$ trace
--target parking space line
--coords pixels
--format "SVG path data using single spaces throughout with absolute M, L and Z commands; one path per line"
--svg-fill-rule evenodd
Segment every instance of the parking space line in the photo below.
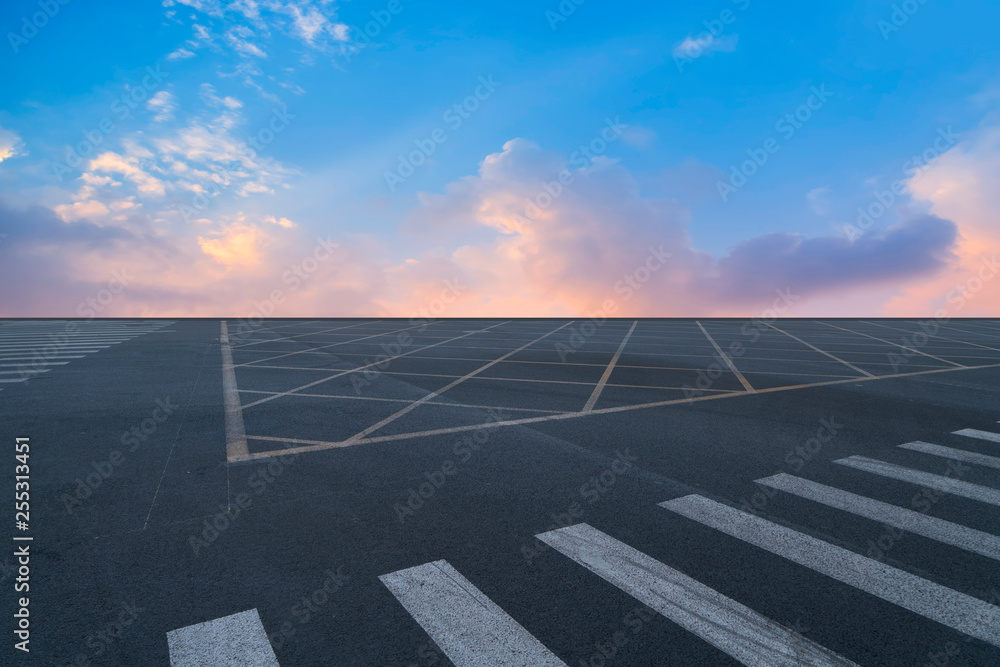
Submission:
M 471 372 L 457 379 L 443 387 L 424 396 L 414 401 L 409 405 L 347 439 L 352 442 L 365 437 L 407 414 L 421 405 L 430 401 L 456 386 L 486 370 L 506 358 L 526 348 L 572 324 L 575 321 L 570 321 L 495 360 L 491 361 Z
M 700 321 L 696 321 L 698 326 L 716 350 L 720 358 L 723 359 L 728 366 L 747 391 L 753 393 L 754 389 L 738 369 L 730 358 L 721 348 L 707 331 Z
M 850 467 L 881 476 L 890 478 L 1000 507 L 1000 490 L 970 483 L 950 477 L 921 471 L 861 456 L 851 456 L 843 459 L 835 460 L 834 463 Z
M 170 631 L 166 634 L 171 667 L 280 667 L 256 608 L 243 612 Z
M 649 402 L 638 404 L 595 409 L 588 414 L 575 411 L 549 415 L 488 422 L 483 424 L 451 427 L 399 434 L 366 438 L 353 444 L 371 443 L 450 434 L 482 429 L 518 426 L 547 421 L 569 419 L 637 410 L 652 409 L 668 406 L 748 396 L 748 392 L 731 392 L 705 396 Z M 1000 363 L 966 368 L 940 368 L 883 376 L 850 378 L 806 384 L 761 389 L 755 390 L 754 395 L 840 385 L 841 384 L 885 380 L 990 368 L 1000 368 Z M 343 446 L 343 442 L 315 441 L 305 441 L 279 437 L 247 436 L 249 439 L 296 443 L 306 442 L 305 446 L 272 451 L 251 453 L 247 458 L 257 460 L 287 454 L 293 454 L 324 450 Z
M 848 362 L 805 341 L 800 338 L 769 323 L 765 322 L 763 323 L 775 330 L 788 336 L 814 350 L 848 367 L 857 372 L 869 377 L 874 377 L 874 375 Z
M 609 536 L 585 523 L 540 534 L 537 538 L 673 622 L 746 665 L 754 667 L 771 667 L 778 665 L 850 666 L 856 664 L 779 624 L 675 569 Z
M 539 666 L 562 667 L 567 666 L 525 629 L 443 559 L 415 567 L 380 576 L 381 581 L 456 667 L 479 667 L 484 665 L 507 667 Z
M 220 337 L 222 360 L 223 388 L 225 411 L 225 423 L 227 450 L 227 460 L 231 461 L 242 460 L 247 456 L 248 452 L 241 402 L 239 395 L 228 334 L 228 326 L 226 321 L 222 320 L 220 326 Z
M 781 473 L 754 481 L 759 484 L 887 525 L 996 560 L 1000 560 L 1000 537 L 941 519 L 930 516 L 925 513 L 901 507 L 787 474 Z
M 938 445 L 919 441 L 899 445 L 900 448 L 916 451 L 950 459 L 996 469 L 1000 469 L 1000 458 L 963 450 Z
M 638 320 L 635 320 L 623 338 L 616 353 L 607 366 L 602 376 L 584 407 L 582 412 L 590 412 L 593 408 L 603 390 L 621 355 L 628 341 L 636 327 Z
M 382 332 L 347 341 L 342 341 L 294 352 L 280 354 L 276 356 L 245 363 L 239 364 L 236 367 L 249 366 L 255 363 L 269 361 L 305 353 L 313 353 L 330 348 L 357 342 L 368 339 L 381 337 L 424 326 L 419 324 L 386 332 Z
M 564 412 L 559 410 L 547 410 L 543 409 L 499 406 L 492 406 L 442 401 L 431 401 L 426 404 L 446 407 L 465 408 L 483 410 L 537 412 L 535 413 L 558 414 Z M 402 399 L 367 396 L 328 394 L 317 394 L 298 392 L 295 396 L 336 399 L 343 400 L 355 400 L 385 402 L 410 403 L 413 399 Z M 241 393 L 273 394 L 277 392 L 241 389 Z
M 958 431 L 953 432 L 953 434 L 1000 443 L 1000 433 L 996 433 L 973 429 L 963 429 Z
M 321 334 L 339 330 L 352 328 L 377 322 L 380 320 L 374 320 L 370 322 L 364 322 L 356 324 L 317 331 L 318 332 L 310 332 L 289 336 L 282 337 L 275 339 L 271 339 L 256 341 L 233 347 L 235 349 L 241 349 L 249 346 L 267 342 L 291 341 L 297 338 L 308 336 Z
M 941 336 L 938 334 L 932 335 L 926 334 L 929 339 L 933 339 L 959 343 L 965 345 L 972 346 L 989 350 L 1000 352 L 1000 348 L 991 347 L 967 341 Z M 869 322 L 869 324 L 892 330 L 913 334 L 920 333 L 889 326 L 875 322 Z
M 963 367 L 963 365 L 940 357 L 935 356 L 917 349 L 902 344 L 896 343 L 867 334 L 855 331 L 824 322 L 818 322 L 826 326 L 831 327 L 862 336 L 888 344 L 895 347 L 913 352 L 958 367 Z
M 303 389 L 318 385 L 339 377 L 375 366 L 386 363 L 399 358 L 405 357 L 411 354 L 441 345 L 443 343 L 434 343 L 422 347 L 358 367 L 343 371 L 322 379 L 299 386 L 290 390 L 273 395 L 245 405 L 244 408 L 249 408 L 274 399 L 293 394 Z M 482 333 L 482 331 L 476 331 L 463 334 L 444 342 Z M 487 328 L 487 330 L 508 323 L 502 322 Z
M 660 503 L 662 507 L 810 569 L 825 575 L 960 632 L 1000 647 L 1000 607 L 991 604 L 947 587 L 757 516 L 697 495 L 691 495 Z

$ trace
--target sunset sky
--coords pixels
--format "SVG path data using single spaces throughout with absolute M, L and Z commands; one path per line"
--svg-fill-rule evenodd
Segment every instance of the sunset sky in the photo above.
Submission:
M 679 3 L 577 1 L 481 3 L 393 0 L 89 2 L 11 0 L 0 9 L 5 42 L 0 49 L 0 316 L 399 316 L 634 316 L 756 316 L 779 303 L 787 316 L 1000 316 L 1000 39 L 1000 4 L 982 1 L 836 1 L 792 6 L 751 0 Z

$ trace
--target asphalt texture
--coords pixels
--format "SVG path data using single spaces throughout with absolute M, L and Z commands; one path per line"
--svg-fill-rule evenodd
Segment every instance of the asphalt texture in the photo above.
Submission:
M 380 577 L 442 559 L 566 665 L 739 665 L 733 654 L 657 612 L 535 535 L 584 523 L 856 665 L 998 665 L 999 646 L 874 594 L 799 562 L 659 505 L 692 494 L 761 518 L 996 607 L 1000 602 L 1000 564 L 996 559 L 753 482 L 782 472 L 998 536 L 1000 506 L 835 463 L 855 455 L 999 490 L 1000 470 L 899 447 L 914 440 L 1000 458 L 1000 442 L 954 433 L 963 429 L 1000 433 L 1000 320 L 776 320 L 576 320 L 269 320 L 254 323 L 213 320 L 103 320 L 115 344 L 69 347 L 93 321 L 67 333 L 66 321 L 0 321 L 0 369 L 0 406 L 4 496 L 14 496 L 15 438 L 30 438 L 30 528 L 16 530 L 14 504 L 8 501 L 7 546 L 0 555 L 4 613 L 0 662 L 6 665 L 169 665 L 168 632 L 256 609 L 279 665 L 453 665 Z M 16 549 L 30 543 L 30 654 L 15 650 Z

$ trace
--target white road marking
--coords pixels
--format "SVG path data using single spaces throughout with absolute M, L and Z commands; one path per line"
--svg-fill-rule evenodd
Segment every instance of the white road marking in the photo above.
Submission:
M 582 410 L 584 412 L 591 412 L 601 394 L 623 351 L 637 325 L 638 320 L 634 320 L 630 328 L 622 340 L 615 354 L 609 363 L 590 397 Z
M 881 461 L 860 456 L 850 456 L 833 462 L 882 476 L 891 478 L 993 505 L 1000 506 L 1000 489 L 995 489 L 966 482 L 946 476 L 928 473 Z
M 766 322 L 763 323 L 775 330 L 788 336 L 814 350 L 868 377 L 874 377 L 874 375 L 836 356 L 817 347 L 786 331 Z
M 721 348 L 707 331 L 700 321 L 695 322 L 716 350 L 719 356 L 727 365 L 748 392 L 754 392 L 754 389 L 738 369 L 730 358 Z
M 474 334 L 463 334 L 454 338 L 424 346 L 388 358 L 375 361 L 365 365 L 342 371 L 335 374 L 268 397 L 257 400 L 244 406 L 246 408 L 252 407 L 268 401 L 292 394 L 304 389 L 324 383 L 330 380 L 375 366 L 381 365 L 396 359 L 410 355 L 423 350 L 435 347 L 443 343 L 464 338 Z M 510 321 L 506 321 L 493 326 L 493 327 L 500 326 Z M 267 361 L 271 359 L 260 360 Z
M 953 434 L 985 440 L 1000 443 L 1000 433 L 996 433 L 973 429 L 965 429 L 953 432 Z
M 538 535 L 539 539 L 632 596 L 637 600 L 746 665 L 757 667 L 812 665 L 846 666 L 855 664 L 686 575 L 611 537 L 586 524 L 579 524 Z
M 588 414 L 575 411 L 541 416 L 489 422 L 482 424 L 451 427 L 367 438 L 352 444 L 373 443 L 450 434 L 476 430 L 517 426 L 548 421 L 580 418 L 592 415 L 651 409 L 667 406 L 748 396 L 748 392 L 740 391 L 701 396 L 595 409 Z M 957 368 L 940 368 L 868 378 L 860 377 L 754 390 L 753 394 L 766 394 L 818 387 L 928 375 L 989 368 L 1000 368 L 1000 363 L 980 366 Z M 325 450 L 344 446 L 342 442 L 316 441 L 304 441 L 278 437 L 259 437 L 249 436 L 247 438 L 280 442 L 307 442 L 306 446 L 250 454 L 249 459 L 263 459 L 277 456 Z
M 243 612 L 167 632 L 167 641 L 171 667 L 280 667 L 256 608 Z
M 917 451 L 941 457 L 993 468 L 1000 469 L 1000 458 L 962 450 L 919 441 L 898 445 L 901 448 Z
M 497 359 L 491 361 L 435 391 L 431 392 L 371 426 L 348 438 L 348 442 L 352 443 L 363 438 L 402 417 L 421 405 L 438 397 L 454 387 L 488 369 L 513 355 L 518 353 L 566 327 L 572 324 L 575 320 L 566 323 L 549 332 L 538 337 L 516 349 L 511 351 Z
M 959 343 L 964 345 L 976 347 L 1000 352 L 1000 348 L 991 347 L 972 342 L 946 337 L 939 334 L 930 335 L 925 332 L 917 332 L 890 326 L 874 322 L 867 322 L 865 323 L 885 328 L 911 334 L 912 335 L 922 333 L 930 339 L 940 340 Z
M 991 604 L 864 556 L 759 517 L 697 495 L 691 495 L 659 504 L 663 507 L 851 586 L 960 632 L 1000 647 L 1000 608 Z
M 236 379 L 228 333 L 227 321 L 222 320 L 220 327 L 220 339 L 222 354 L 223 387 L 225 410 L 225 422 L 227 449 L 227 460 L 231 462 L 245 460 L 248 454 L 248 449 L 241 404 Z
M 781 473 L 771 477 L 755 480 L 760 484 L 776 489 L 919 535 L 1000 561 L 1000 537 L 918 512 L 790 475 Z
M 257 340 L 239 345 L 233 346 L 233 349 L 243 350 L 243 348 L 263 343 L 292 341 L 297 338 L 302 337 L 319 335 L 335 331 L 357 327 L 378 322 L 380 320 L 373 320 L 369 322 L 363 322 L 346 326 L 338 327 L 299 334 L 292 336 L 281 337 L 274 339 Z
M 929 354 L 918 349 L 859 332 L 848 329 L 824 322 L 817 321 L 818 323 L 844 331 L 876 340 L 893 346 L 902 349 L 906 350 L 958 367 L 963 367 L 963 365 L 946 359 Z
M 564 663 L 443 559 L 419 566 L 380 576 L 382 582 L 457 667 L 507 666 L 511 667 L 536 666 L 566 667 Z
M 275 356 L 239 364 L 238 366 L 248 366 L 260 362 L 265 362 L 305 353 L 319 353 L 319 351 L 334 347 L 355 343 L 364 340 L 386 336 L 393 334 L 428 325 L 424 324 L 420 324 L 411 326 L 385 332 L 381 332 L 346 341 L 340 341 L 299 351 L 280 354 Z

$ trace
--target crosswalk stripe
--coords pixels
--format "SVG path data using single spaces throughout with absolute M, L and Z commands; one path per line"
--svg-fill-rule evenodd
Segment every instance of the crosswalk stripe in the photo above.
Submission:
M 380 576 L 382 582 L 457 667 L 545 665 L 566 667 L 564 663 L 443 559 L 415 567 Z
M 278 662 L 256 609 L 242 612 L 167 632 L 167 641 L 171 667 L 278 667 Z
M 993 505 L 1000 506 L 1000 490 L 970 483 L 942 475 L 915 470 L 894 464 L 859 456 L 852 456 L 834 461 L 838 464 L 848 466 L 874 474 L 914 484 Z
M 958 631 L 1000 647 L 1000 608 L 983 601 L 864 556 L 754 515 L 697 495 L 691 495 L 659 504 L 665 508 L 849 585 Z
M 925 453 L 941 457 L 993 468 L 1000 469 L 1000 458 L 967 451 L 919 441 L 898 445 L 902 448 Z
M 538 535 L 539 539 L 674 622 L 746 665 L 765 667 L 777 665 L 831 665 L 847 666 L 855 664 L 676 570 L 586 524 L 578 524 Z
M 904 508 L 783 473 L 755 481 L 757 483 L 835 508 L 972 552 L 1000 561 L 1000 537 Z
M 991 441 L 994 442 L 1000 443 L 1000 433 L 996 433 L 974 429 L 964 429 L 953 432 L 953 434 L 958 435 Z

